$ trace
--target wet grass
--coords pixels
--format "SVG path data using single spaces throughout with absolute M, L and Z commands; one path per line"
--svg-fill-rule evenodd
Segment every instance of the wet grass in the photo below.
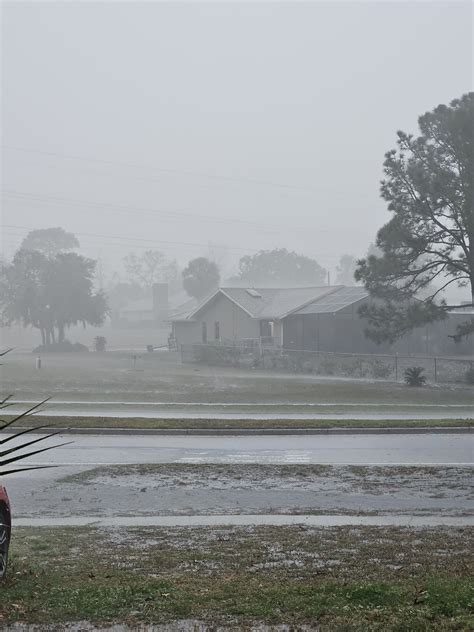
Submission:
M 327 378 L 323 376 L 268 373 L 220 367 L 208 367 L 201 365 L 180 364 L 176 354 L 142 354 L 134 371 L 132 354 L 113 352 L 102 354 L 50 354 L 43 357 L 43 369 L 35 370 L 35 355 L 11 353 L 0 372 L 4 392 L 14 392 L 17 398 L 26 397 L 41 398 L 45 395 L 57 395 L 62 399 L 86 399 L 145 401 L 188 402 L 245 402 L 262 403 L 275 401 L 302 402 L 317 402 L 400 404 L 457 404 L 474 405 L 474 389 L 465 384 L 430 386 L 422 388 L 409 388 L 399 383 L 370 380 Z
M 182 527 L 178 528 L 119 529 L 65 528 L 16 529 L 12 543 L 12 561 L 9 580 L 1 587 L 0 625 L 19 621 L 38 624 L 88 621 L 98 626 L 114 621 L 124 622 L 131 626 L 184 619 L 200 619 L 210 624 L 231 622 L 240 630 L 246 630 L 255 622 L 320 625 L 322 630 L 467 630 L 473 627 L 474 590 L 470 575 L 474 549 L 474 529 L 335 528 L 275 527 L 220 528 Z
M 291 430 L 298 429 L 363 428 L 406 428 L 459 427 L 470 428 L 474 427 L 474 419 L 407 419 L 402 420 L 386 419 L 298 419 L 243 419 L 182 419 L 178 418 L 158 419 L 139 417 L 103 417 L 73 416 L 51 416 L 43 415 L 34 419 L 38 423 L 46 423 L 51 427 L 67 429 L 86 428 L 98 429 L 103 428 L 119 429 L 182 430 L 204 429 L 208 430 L 223 429 L 248 429 L 253 430 L 274 428 Z M 31 427 L 31 419 L 23 419 L 16 426 Z M 3 415 L 4 420 L 8 419 L 9 415 Z

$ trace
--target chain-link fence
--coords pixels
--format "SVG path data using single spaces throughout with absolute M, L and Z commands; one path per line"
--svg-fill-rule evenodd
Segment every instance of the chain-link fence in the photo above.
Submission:
M 193 344 L 194 345 L 181 345 L 181 358 L 183 362 L 199 362 L 210 365 L 246 368 L 258 368 L 272 371 L 344 377 L 378 379 L 400 381 L 404 379 L 404 373 L 408 368 L 421 367 L 428 381 L 436 383 L 474 383 L 474 358 L 461 358 L 375 354 L 352 354 L 276 349 L 270 349 L 260 346 Z

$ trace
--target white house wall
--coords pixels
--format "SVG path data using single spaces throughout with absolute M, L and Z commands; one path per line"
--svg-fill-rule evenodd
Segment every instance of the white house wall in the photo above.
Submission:
M 199 312 L 194 317 L 192 322 L 187 321 L 174 323 L 174 333 L 179 345 L 197 343 L 202 342 L 202 332 L 203 322 L 207 323 L 207 339 L 209 343 L 215 342 L 215 323 L 219 322 L 220 338 L 223 343 L 248 338 L 258 338 L 260 334 L 259 320 L 252 318 L 232 301 L 223 295 L 219 294 Z

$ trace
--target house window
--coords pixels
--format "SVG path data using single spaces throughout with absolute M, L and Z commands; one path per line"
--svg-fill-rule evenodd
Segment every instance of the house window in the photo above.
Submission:
M 202 322 L 202 343 L 207 343 L 207 324 L 206 322 Z
M 216 321 L 214 324 L 214 336 L 215 340 L 220 340 L 220 325 L 219 321 Z

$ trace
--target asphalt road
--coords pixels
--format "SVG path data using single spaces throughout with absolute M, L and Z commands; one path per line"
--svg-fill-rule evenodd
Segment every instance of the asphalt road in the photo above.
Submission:
M 17 524 L 40 526 L 44 524 L 150 525 L 173 524 L 236 524 L 239 520 L 246 524 L 362 524 L 365 519 L 374 523 L 424 526 L 447 525 L 471 525 L 473 504 L 471 480 L 474 445 L 474 434 L 348 435 L 339 436 L 220 436 L 68 435 L 45 441 L 47 445 L 64 440 L 74 442 L 33 457 L 24 464 L 57 465 L 63 466 L 8 476 L 7 484 Z M 280 470 L 265 471 L 249 464 L 325 464 L 340 466 L 310 476 L 297 467 L 293 477 L 281 477 Z M 161 464 L 229 464 L 235 467 L 173 468 L 166 465 L 160 469 L 132 468 L 133 464 Z M 428 472 L 421 467 L 408 471 L 395 465 L 439 465 Z M 383 465 L 390 468 L 345 468 L 344 465 Z M 93 469 L 101 465 L 128 465 L 115 471 L 108 468 Z M 377 515 L 360 517 L 363 512 Z
M 71 465 L 133 464 L 148 463 L 283 463 L 340 464 L 383 464 L 387 465 L 404 464 L 472 465 L 474 458 L 474 434 L 427 434 L 393 435 L 389 434 L 363 435 L 348 434 L 341 436 L 305 435 L 301 436 L 208 436 L 68 435 L 47 441 L 44 445 L 65 441 L 73 443 L 32 457 L 25 464 Z

